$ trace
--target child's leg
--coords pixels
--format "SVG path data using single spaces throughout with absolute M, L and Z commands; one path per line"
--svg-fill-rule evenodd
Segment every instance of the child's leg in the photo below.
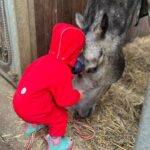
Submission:
M 66 112 L 65 116 L 66 114 L 66 117 L 61 117 L 60 115 L 60 118 L 55 119 L 58 121 L 54 122 L 56 121 L 52 122 L 50 122 L 52 123 L 48 125 L 48 131 L 50 135 L 55 137 L 64 136 L 65 135 L 68 122 L 68 116 Z
M 50 122 L 48 126 L 49 128 L 48 133 L 49 131 L 49 133 L 45 138 L 48 144 L 48 150 L 70 150 L 72 148 L 73 144 L 73 140 L 71 138 L 67 137 L 62 137 L 65 135 L 68 122 L 68 112 L 64 109 L 58 109 L 56 108 L 54 112 L 49 119 L 50 119 L 49 122 Z
M 45 127 L 45 125 L 40 125 L 28 123 L 26 123 L 25 130 L 25 131 L 27 135 L 31 135 L 32 133 L 40 130 L 41 129 Z
M 38 124 L 44 124 L 48 126 L 48 130 L 49 134 L 46 137 L 47 142 L 48 140 L 48 144 L 51 150 L 63 150 L 65 146 L 65 150 L 66 150 L 71 147 L 72 147 L 73 143 L 74 142 L 70 139 L 66 137 L 62 137 L 65 135 L 66 131 L 66 129 L 68 121 L 68 112 L 63 108 L 58 107 L 54 107 L 53 110 L 48 113 L 45 113 L 37 115 L 33 115 L 29 117 L 25 118 L 24 116 L 24 120 L 28 122 L 32 122 Z M 56 144 L 57 142 L 58 144 L 58 145 Z M 52 139 L 54 140 L 51 140 Z
M 71 138 L 67 137 L 52 137 L 48 134 L 45 138 L 48 144 L 48 150 L 71 150 L 71 149 L 73 145 L 73 140 Z

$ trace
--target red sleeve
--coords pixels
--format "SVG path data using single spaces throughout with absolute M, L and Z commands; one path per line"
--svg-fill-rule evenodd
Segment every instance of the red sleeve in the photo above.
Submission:
M 65 77 L 64 75 L 63 79 L 61 79 L 59 84 L 55 90 L 54 94 L 55 100 L 58 105 L 62 107 L 68 107 L 73 105 L 77 103 L 80 99 L 80 93 L 77 91 L 79 90 L 73 89 L 72 80 L 72 78 L 73 80 L 72 75 L 68 75 L 68 77 L 65 73 Z M 61 75 L 62 77 L 62 74 Z

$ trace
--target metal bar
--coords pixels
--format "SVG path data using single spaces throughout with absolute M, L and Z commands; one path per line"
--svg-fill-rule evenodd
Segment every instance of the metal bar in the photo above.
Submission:
M 147 95 L 146 95 L 143 107 L 141 118 L 138 131 L 136 142 L 135 146 L 135 150 L 150 150 L 150 82 L 149 80 L 148 86 Z
M 19 40 L 17 26 L 16 14 L 15 9 L 15 1 L 13 0 L 9 1 L 11 0 L 4 0 L 4 3 L 7 23 L 8 28 L 8 32 L 10 40 L 11 52 L 12 58 L 11 69 L 21 76 L 21 70 L 20 57 L 19 44 Z
M 0 61 L 0 65 L 6 67 L 7 67 L 11 64 L 12 60 L 11 53 L 10 42 L 8 32 L 8 28 L 7 24 L 6 13 L 4 4 L 4 0 L 0 0 L 0 16 L 1 20 L 0 21 L 0 25 L 1 29 L 0 30 L 2 30 L 1 33 L 2 38 L 1 41 L 2 39 L 1 44 L 2 44 L 1 47 L 0 56 L 1 54 Z

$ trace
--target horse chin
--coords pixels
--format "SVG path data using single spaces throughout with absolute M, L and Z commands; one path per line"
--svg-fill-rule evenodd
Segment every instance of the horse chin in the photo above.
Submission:
M 77 119 L 84 119 L 91 116 L 92 112 L 93 112 L 93 108 L 92 108 L 88 109 L 89 110 L 82 112 L 84 111 L 80 112 L 82 111 L 79 112 L 78 110 L 74 110 L 74 118 Z
M 96 104 L 93 104 L 95 105 L 91 105 L 93 106 L 89 108 L 86 107 L 86 109 L 78 108 L 74 108 L 74 118 L 77 119 L 82 119 L 87 118 L 91 116 L 95 110 L 95 108 Z

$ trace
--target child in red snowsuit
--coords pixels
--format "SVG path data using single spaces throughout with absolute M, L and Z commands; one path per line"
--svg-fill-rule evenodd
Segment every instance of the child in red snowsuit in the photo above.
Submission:
M 73 76 L 71 70 L 74 66 L 79 55 L 84 45 L 85 41 L 85 37 L 82 31 L 76 27 L 68 24 L 60 23 L 53 28 L 51 45 L 50 46 L 50 50 L 48 54 L 36 60 L 31 64 L 27 67 L 18 86 L 14 96 L 13 103 L 14 109 L 20 118 L 21 117 L 24 121 L 28 122 L 28 126 L 27 133 L 30 134 L 35 131 L 43 127 L 43 125 L 47 125 L 49 134 L 46 137 L 50 150 L 64 150 L 69 149 L 72 145 L 72 140 L 66 137 L 63 137 L 66 131 L 68 120 L 68 114 L 65 108 L 73 105 L 79 102 L 83 93 L 79 90 L 73 89 L 72 82 Z M 36 124 L 36 126 L 33 125 Z

